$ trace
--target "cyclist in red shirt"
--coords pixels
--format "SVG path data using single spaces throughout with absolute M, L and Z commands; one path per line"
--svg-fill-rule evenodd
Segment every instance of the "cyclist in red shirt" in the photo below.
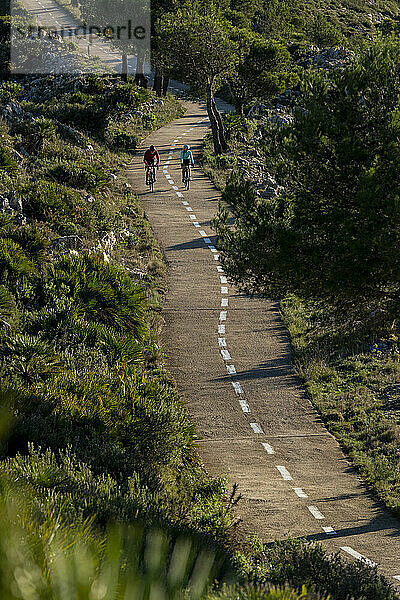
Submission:
M 144 161 L 146 173 L 146 184 L 147 186 L 148 176 L 148 171 L 150 166 L 153 165 L 156 160 L 156 167 L 158 168 L 160 161 L 159 153 L 158 152 L 154 145 L 151 145 L 149 149 L 147 149 L 144 155 Z

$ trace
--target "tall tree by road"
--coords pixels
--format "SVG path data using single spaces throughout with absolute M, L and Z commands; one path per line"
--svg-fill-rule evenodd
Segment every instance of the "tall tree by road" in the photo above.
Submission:
M 215 151 L 217 155 L 223 153 L 227 148 L 223 123 L 215 102 L 214 95 L 223 80 L 235 71 L 237 61 L 236 44 L 229 37 L 229 24 L 224 17 L 219 5 L 211 3 L 190 2 L 185 4 L 174 12 L 167 13 L 160 18 L 156 26 L 160 46 L 165 54 L 168 63 L 177 77 L 182 81 L 189 84 L 196 93 L 206 98 L 208 115 L 210 120 Z

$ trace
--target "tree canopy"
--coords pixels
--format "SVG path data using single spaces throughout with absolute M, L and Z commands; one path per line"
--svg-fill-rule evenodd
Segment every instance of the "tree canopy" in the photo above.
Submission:
M 237 222 L 232 229 L 228 224 L 226 215 L 222 210 L 216 222 L 225 265 L 230 275 L 248 290 L 280 297 L 290 291 L 306 297 L 319 297 L 344 307 L 348 303 L 369 307 L 384 300 L 395 310 L 399 311 L 400 271 L 396 257 L 400 251 L 400 173 L 398 168 L 400 157 L 400 43 L 392 39 L 376 41 L 365 47 L 357 58 L 344 70 L 337 70 L 330 75 L 318 73 L 310 76 L 304 85 L 303 109 L 297 111 L 292 125 L 282 129 L 271 128 L 265 147 L 266 165 L 273 168 L 285 185 L 285 193 L 273 200 L 259 198 L 254 189 L 237 175 L 232 176 L 225 192 L 225 198 L 233 207 Z

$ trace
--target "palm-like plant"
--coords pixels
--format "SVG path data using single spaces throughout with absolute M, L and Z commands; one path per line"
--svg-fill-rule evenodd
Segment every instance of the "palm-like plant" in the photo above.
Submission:
M 17 310 L 15 304 L 14 298 L 10 293 L 4 286 L 0 286 L 0 325 L 4 327 L 10 327 L 12 322 L 16 316 Z
M 18 334 L 6 340 L 1 350 L 2 353 L 9 362 L 10 369 L 21 377 L 25 382 L 29 384 L 41 379 L 45 378 L 51 374 L 55 373 L 60 370 L 61 364 L 60 359 L 53 348 L 48 343 L 38 336 L 34 336 L 25 334 Z

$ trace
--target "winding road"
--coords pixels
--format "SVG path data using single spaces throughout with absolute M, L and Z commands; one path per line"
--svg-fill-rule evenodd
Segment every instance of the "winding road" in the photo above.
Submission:
M 197 159 L 209 124 L 205 107 L 200 103 L 186 103 L 186 115 L 147 137 L 146 144 L 154 143 L 160 152 L 162 164 L 153 194 L 145 188 L 141 151 L 137 154 L 128 172 L 130 180 L 140 197 L 154 231 L 163 248 L 168 266 L 165 311 L 164 346 L 169 352 L 168 365 L 184 398 L 197 429 L 200 454 L 208 471 L 218 475 L 227 475 L 231 485 L 238 484 L 242 499 L 236 509 L 244 534 L 256 533 L 266 542 L 293 536 L 322 542 L 329 552 L 339 551 L 351 560 L 362 560 L 377 566 L 396 586 L 400 587 L 400 524 L 375 500 L 349 463 L 334 438 L 330 435 L 309 401 L 294 370 L 290 342 L 277 305 L 264 299 L 250 298 L 237 292 L 229 283 L 220 263 L 210 222 L 217 209 L 220 198 L 218 192 L 197 166 L 194 170 L 191 190 L 185 192 L 180 181 L 179 150 L 185 141 L 190 144 Z M 45 25 L 69 25 L 74 21 L 52 0 L 24 0 L 24 4 Z M 119 69 L 120 59 L 105 44 L 93 46 L 92 52 L 112 68 Z M 83 52 L 87 47 L 87 40 L 81 40 Z
M 220 475 L 226 474 L 231 485 L 238 483 L 242 499 L 236 508 L 246 534 L 256 533 L 266 542 L 293 536 L 322 542 L 329 552 L 338 551 L 350 559 L 375 564 L 396 586 L 400 584 L 400 523 L 384 510 L 368 491 L 343 454 L 337 442 L 328 432 L 308 399 L 294 370 L 288 333 L 282 323 L 278 305 L 264 299 L 250 298 L 237 292 L 229 283 L 220 263 L 210 222 L 217 209 L 220 198 L 217 191 L 199 168 L 194 169 L 191 190 L 185 191 L 180 180 L 179 153 L 183 144 L 188 142 L 198 160 L 202 141 L 209 124 L 204 104 L 187 103 L 185 116 L 147 137 L 146 146 L 152 143 L 158 147 L 162 162 L 154 194 L 145 188 L 141 151 L 135 158 L 129 172 L 130 181 L 139 195 L 154 231 L 164 250 L 167 263 L 167 292 L 164 314 L 165 318 L 164 345 L 170 354 L 168 365 L 186 402 L 198 432 L 200 454 L 208 471 Z

